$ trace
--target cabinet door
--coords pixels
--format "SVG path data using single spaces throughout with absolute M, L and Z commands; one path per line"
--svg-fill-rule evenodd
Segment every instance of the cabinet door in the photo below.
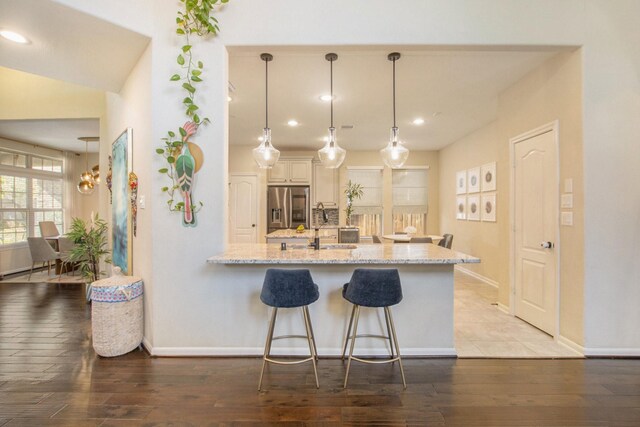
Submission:
M 310 184 L 311 180 L 311 160 L 289 160 L 289 181 L 292 183 L 306 184 Z
M 334 206 L 338 206 L 338 170 L 325 168 L 322 164 L 316 163 L 313 167 L 314 174 L 313 179 L 313 195 L 314 193 L 313 206 L 317 205 L 317 203 L 322 202 L 325 207 Z
M 272 168 L 268 170 L 268 183 L 286 183 L 288 180 L 288 174 L 289 166 L 288 162 L 284 161 L 278 161 Z

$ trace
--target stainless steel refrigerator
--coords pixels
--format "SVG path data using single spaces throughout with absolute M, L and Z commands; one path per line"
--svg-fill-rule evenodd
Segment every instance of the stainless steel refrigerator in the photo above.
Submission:
M 268 233 L 281 229 L 287 229 L 296 228 L 300 225 L 304 225 L 305 228 L 309 228 L 311 212 L 310 207 L 310 190 L 308 186 L 269 186 L 267 197 L 267 223 Z

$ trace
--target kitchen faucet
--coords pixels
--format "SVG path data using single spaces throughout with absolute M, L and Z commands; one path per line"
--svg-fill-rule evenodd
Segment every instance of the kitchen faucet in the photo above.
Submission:
M 323 224 L 324 224 L 328 223 L 329 219 L 324 206 L 322 202 L 318 202 L 316 208 L 317 209 L 321 209 Z

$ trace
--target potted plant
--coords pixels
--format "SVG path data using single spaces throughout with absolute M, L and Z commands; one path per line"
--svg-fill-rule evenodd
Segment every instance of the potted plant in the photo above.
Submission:
M 78 218 L 73 218 L 71 229 L 66 235 L 76 244 L 69 254 L 69 262 L 78 265 L 82 275 L 86 282 L 90 283 L 100 278 L 100 263 L 102 259 L 106 257 L 105 261 L 110 263 L 109 252 L 107 248 L 107 223 L 96 215 L 92 215 L 90 223 Z
M 345 209 L 346 219 L 346 223 L 349 227 L 351 224 L 351 217 L 353 210 L 352 204 L 354 200 L 362 199 L 363 193 L 362 185 L 357 183 L 353 183 L 350 179 L 347 184 L 346 188 L 344 192 L 347 198 L 347 206 Z

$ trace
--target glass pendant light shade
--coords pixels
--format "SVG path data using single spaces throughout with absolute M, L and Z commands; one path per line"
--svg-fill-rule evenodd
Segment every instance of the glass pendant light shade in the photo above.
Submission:
M 253 157 L 256 162 L 261 169 L 268 169 L 273 167 L 278 160 L 280 155 L 280 151 L 275 148 L 271 145 L 271 131 L 268 127 L 263 130 L 263 135 L 262 142 L 259 146 L 253 149 Z
M 339 146 L 336 141 L 335 134 L 335 127 L 329 127 L 329 137 L 324 147 L 318 151 L 319 158 L 324 167 L 331 169 L 339 168 L 343 162 L 346 156 L 346 150 Z
M 96 165 L 92 168 L 91 173 L 92 171 L 93 180 L 95 183 L 96 184 L 100 184 L 101 181 L 100 180 L 99 165 Z
M 409 150 L 403 146 L 398 137 L 399 130 L 396 126 L 391 129 L 391 136 L 388 145 L 380 151 L 381 156 L 385 165 L 391 168 L 399 168 L 403 166 L 407 160 L 409 155 Z
M 263 53 L 259 56 L 265 63 L 265 126 L 263 130 L 263 135 L 261 144 L 252 150 L 253 157 L 260 169 L 271 169 L 277 162 L 281 153 L 271 143 L 271 130 L 268 125 L 268 63 L 273 60 L 273 56 L 268 53 Z
M 396 124 L 396 91 L 395 62 L 402 56 L 397 52 L 393 52 L 388 55 L 388 60 L 393 61 L 393 128 L 392 126 L 389 142 L 386 147 L 379 151 L 385 165 L 393 169 L 402 167 L 408 159 L 409 151 L 402 143 L 399 139 L 399 130 Z
M 343 162 L 346 156 L 346 150 L 340 147 L 337 142 L 336 135 L 336 130 L 333 124 L 333 61 L 337 60 L 338 55 L 334 53 L 329 53 L 325 55 L 325 59 L 330 62 L 330 67 L 331 119 L 329 130 L 329 136 L 324 147 L 318 150 L 318 155 L 321 162 L 325 168 L 332 169 L 339 168 Z
M 91 181 L 82 179 L 77 185 L 77 189 L 81 194 L 88 195 L 94 192 L 95 184 Z

